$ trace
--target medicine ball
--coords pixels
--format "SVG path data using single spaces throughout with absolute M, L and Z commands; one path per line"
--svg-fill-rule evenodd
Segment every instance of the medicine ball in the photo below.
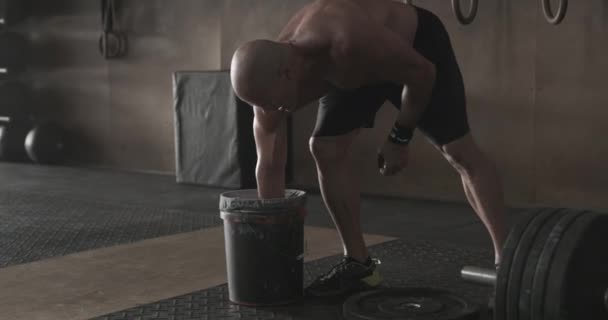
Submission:
M 24 84 L 17 82 L 0 83 L 0 117 L 9 117 L 13 119 L 24 119 L 27 117 L 30 100 L 30 93 L 28 89 Z
M 65 157 L 65 131 L 60 127 L 53 124 L 41 124 L 35 126 L 27 135 L 24 146 L 29 158 L 36 163 L 43 164 L 59 164 Z
M 4 122 L 0 124 L 2 128 L 0 135 L 0 161 L 27 161 L 28 157 L 24 145 L 25 139 L 31 128 L 31 124 L 26 121 L 11 121 L 9 122 Z

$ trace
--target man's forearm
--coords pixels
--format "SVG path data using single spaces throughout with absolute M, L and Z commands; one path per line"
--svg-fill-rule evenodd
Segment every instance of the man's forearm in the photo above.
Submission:
M 258 159 L 256 167 L 256 176 L 258 188 L 258 196 L 264 199 L 275 198 L 283 198 L 285 187 L 285 171 L 287 160 L 287 134 L 286 123 L 284 115 L 278 113 L 268 114 L 264 114 L 263 111 L 256 109 L 256 117 L 254 120 L 254 134 Z
M 397 122 L 398 122 L 400 126 L 408 128 L 413 129 L 415 128 L 422 114 L 426 108 L 427 102 L 426 104 L 427 99 L 412 99 L 412 95 L 408 93 L 403 100 L 402 106 L 397 118 Z
M 397 121 L 400 126 L 412 129 L 413 130 L 416 126 L 422 114 L 425 110 L 430 100 L 435 81 L 435 72 L 433 66 L 433 70 L 423 77 L 418 84 L 409 86 L 404 89 L 401 110 L 398 116 Z
M 260 197 L 265 199 L 276 198 L 280 198 L 284 197 L 285 193 L 285 168 L 269 167 L 263 166 L 258 163 L 256 170 L 256 176 L 258 188 L 258 193 Z

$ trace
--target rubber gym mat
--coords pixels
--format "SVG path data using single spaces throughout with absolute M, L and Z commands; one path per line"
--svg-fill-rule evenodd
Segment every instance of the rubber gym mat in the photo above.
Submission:
M 487 267 L 493 256 L 491 251 L 458 247 L 450 244 L 425 241 L 397 240 L 376 245 L 370 248 L 371 255 L 381 260 L 380 271 L 385 280 L 383 287 L 418 287 L 422 286 L 448 289 L 476 303 L 486 304 L 490 289 L 466 283 L 459 277 L 460 268 L 464 265 L 478 265 Z M 155 320 L 159 319 L 186 320 L 236 319 L 245 320 L 285 319 L 283 320 L 303 319 L 323 320 L 328 319 L 341 319 L 341 308 L 344 300 L 330 301 L 305 300 L 295 305 L 267 308 L 254 308 L 235 305 L 229 302 L 227 285 L 225 284 L 189 294 L 102 316 L 93 320 Z M 328 269 L 340 260 L 340 256 L 333 256 L 310 262 L 305 264 L 305 285 L 311 283 L 315 277 Z
M 219 216 L 219 211 L 206 213 L 160 208 L 124 205 L 119 203 L 110 203 L 87 201 L 27 192 L 5 191 L 0 194 L 0 256 L 0 267 L 31 262 L 47 258 L 62 256 L 77 252 L 129 243 L 142 240 L 198 230 L 221 225 L 222 221 Z

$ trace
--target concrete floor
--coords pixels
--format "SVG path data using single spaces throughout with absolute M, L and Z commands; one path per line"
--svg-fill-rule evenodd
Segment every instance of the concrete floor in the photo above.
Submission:
M 52 257 L 0 269 L 0 287 L 12 289 L 0 294 L 0 314 L 9 315 L 11 319 L 86 319 L 104 314 L 217 285 L 226 281 L 224 259 L 219 259 L 212 264 L 204 257 L 223 256 L 223 233 L 219 226 L 193 232 L 178 234 L 75 253 L 62 257 Z M 122 172 L 95 169 L 54 167 L 0 163 L 0 194 L 29 194 L 33 201 L 44 195 L 45 199 L 70 200 L 74 201 L 186 211 L 214 218 L 219 217 L 218 202 L 221 189 L 176 184 L 173 176 Z M 371 197 L 364 197 L 362 204 L 362 225 L 369 245 L 385 242 L 396 238 L 434 241 L 484 249 L 491 249 L 487 234 L 467 204 Z M 306 261 L 338 254 L 341 250 L 336 232 L 319 195 L 311 192 L 309 196 L 306 230 L 308 245 Z M 105 293 L 120 285 L 124 286 L 118 295 L 109 296 Z M 509 209 L 509 219 L 516 218 L 521 210 Z M 165 281 L 162 286 L 145 286 L 152 281 Z M 10 210 L 10 205 L 5 205 L 3 210 Z M 204 273 L 195 272 L 203 267 Z M 142 224 L 141 228 L 150 227 Z
M 2 180 L 0 191 L 17 191 L 50 195 L 77 199 L 172 209 L 195 211 L 210 215 L 219 215 L 218 207 L 219 195 L 226 190 L 197 186 L 176 184 L 173 176 L 80 168 L 54 167 L 0 163 L 0 176 Z M 443 240 L 468 246 L 487 247 L 491 245 L 485 230 L 467 203 L 450 203 L 424 200 L 369 197 L 364 196 L 362 202 L 362 214 L 361 221 L 364 232 L 385 235 L 398 238 L 421 238 L 435 240 Z M 333 224 L 318 193 L 309 191 L 307 226 L 333 227 Z M 508 208 L 508 222 L 514 221 L 522 210 L 517 208 Z

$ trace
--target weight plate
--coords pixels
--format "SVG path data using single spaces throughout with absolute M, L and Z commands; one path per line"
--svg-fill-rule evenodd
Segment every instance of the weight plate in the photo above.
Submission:
M 534 217 L 522 235 L 518 245 L 514 253 L 510 272 L 508 276 L 506 303 L 506 311 L 507 319 L 512 320 L 519 320 L 519 307 L 520 295 L 522 291 L 522 280 L 524 271 L 528 264 L 528 256 L 532 248 L 537 235 L 541 231 L 543 226 L 555 215 L 558 210 L 553 209 L 542 212 Z
M 538 215 L 551 210 L 552 209 L 537 209 L 532 212 L 527 214 L 512 227 L 503 246 L 502 260 L 497 272 L 494 313 L 495 320 L 507 320 L 506 308 L 507 296 L 507 288 L 509 281 L 509 275 L 510 273 L 515 251 L 523 234 L 532 220 Z
M 564 288 L 561 292 L 561 298 L 562 312 L 560 316 L 570 319 L 608 319 L 608 315 L 603 302 L 605 291 L 608 286 L 608 250 L 604 247 L 608 242 L 608 215 L 592 214 L 593 218 L 577 230 L 578 236 L 572 257 L 567 263 L 568 267 L 565 275 Z
M 540 257 L 550 236 L 556 225 L 563 217 L 568 215 L 568 211 L 564 209 L 559 209 L 553 213 L 539 229 L 531 246 L 526 258 L 522 259 L 523 263 L 522 267 L 521 286 L 518 292 L 519 296 L 519 301 L 517 311 L 518 319 L 523 320 L 530 320 L 531 316 L 531 297 L 533 290 L 533 285 Z
M 531 305 L 530 315 L 532 320 L 546 320 L 544 312 L 545 303 L 544 299 L 547 291 L 547 283 L 550 267 L 553 261 L 556 250 L 563 236 L 578 217 L 585 212 L 573 212 L 569 211 L 567 215 L 564 215 L 554 227 L 551 232 L 546 241 L 537 265 L 532 286 L 530 301 Z
M 556 250 L 554 259 L 550 267 L 547 285 L 547 295 L 545 298 L 545 311 L 546 319 L 575 319 L 573 318 L 561 318 L 565 311 L 566 304 L 570 304 L 573 302 L 562 300 L 565 294 L 564 290 L 567 290 L 567 273 L 570 272 L 570 267 L 576 248 L 582 237 L 582 235 L 589 225 L 596 218 L 596 214 L 592 213 L 586 213 L 578 217 L 563 236 Z
M 390 289 L 369 291 L 357 294 L 347 299 L 343 306 L 343 314 L 346 320 L 392 320 L 396 319 L 403 320 L 478 320 L 480 313 L 479 307 L 460 297 L 446 290 L 430 288 L 408 288 L 398 289 Z

